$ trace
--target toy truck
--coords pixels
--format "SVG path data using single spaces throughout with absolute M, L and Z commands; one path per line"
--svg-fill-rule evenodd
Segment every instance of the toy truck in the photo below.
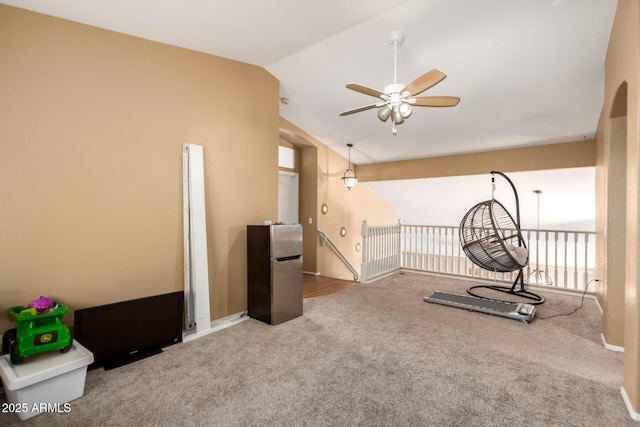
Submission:
M 62 315 L 68 312 L 68 307 L 54 301 L 54 307 L 44 312 L 39 312 L 33 308 L 19 306 L 9 307 L 8 312 L 9 319 L 16 324 L 16 328 L 7 330 L 3 335 L 2 344 L 2 354 L 9 354 L 11 363 L 16 364 L 21 364 L 25 357 L 48 351 L 55 350 L 65 353 L 71 349 L 73 341 L 69 328 L 62 323 Z

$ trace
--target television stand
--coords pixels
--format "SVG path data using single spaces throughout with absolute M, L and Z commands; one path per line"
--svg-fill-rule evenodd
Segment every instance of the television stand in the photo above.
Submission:
M 105 371 L 121 367 L 140 360 L 162 353 L 164 351 L 159 347 L 154 347 L 143 350 L 137 351 L 134 353 L 127 356 L 106 360 L 102 364 Z

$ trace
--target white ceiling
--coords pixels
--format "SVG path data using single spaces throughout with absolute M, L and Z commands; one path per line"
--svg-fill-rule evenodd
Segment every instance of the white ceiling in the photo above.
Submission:
M 54 0 L 0 0 L 3 3 L 111 30 L 266 67 L 281 83 L 281 96 L 289 99 L 289 104 L 280 106 L 282 116 L 346 157 L 348 143 L 355 144 L 350 157 L 355 164 L 362 164 L 587 139 L 594 136 L 604 97 L 604 61 L 617 0 L 329 0 L 317 1 L 283 0 L 153 0 Z M 347 83 L 354 82 L 380 90 L 394 81 L 394 51 L 388 35 L 397 29 L 406 35 L 398 50 L 398 82 L 408 83 L 435 67 L 447 73 L 446 79 L 420 95 L 448 95 L 462 98 L 458 106 L 447 108 L 417 107 L 393 137 L 390 122 L 382 123 L 376 116 L 375 109 L 339 118 L 339 112 L 375 102 L 375 98 L 344 88 Z

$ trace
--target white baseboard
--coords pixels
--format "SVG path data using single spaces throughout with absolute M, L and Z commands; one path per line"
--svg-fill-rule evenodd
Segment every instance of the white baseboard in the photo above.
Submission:
M 601 335 L 601 339 L 605 348 L 613 351 L 624 352 L 624 347 L 608 344 L 605 339 L 603 334 L 599 334 Z
M 608 344 L 603 334 L 602 333 L 600 334 L 603 345 L 606 349 L 619 352 L 624 352 L 624 347 Z M 600 312 L 601 316 L 605 313 L 604 312 L 599 302 L 598 298 L 594 296 L 594 299 L 597 306 Z
M 364 281 L 362 280 L 364 280 L 361 276 L 358 281 L 359 283 L 368 284 L 372 283 L 395 274 L 397 273 L 404 274 L 406 270 L 398 269 L 393 269 L 395 270 L 388 271 L 384 273 L 370 277 Z M 414 271 L 410 271 L 410 272 L 415 273 Z M 420 274 L 418 271 L 417 273 Z
M 248 315 L 244 314 L 247 312 L 241 312 L 218 319 L 211 322 L 211 328 L 200 333 L 195 332 L 191 333 L 183 334 L 183 342 L 188 342 L 202 337 L 221 330 L 239 323 L 249 319 Z
M 319 276 L 320 274 L 320 272 L 313 272 L 303 271 L 303 274 L 306 274 L 315 276 Z
M 596 304 L 599 310 L 601 315 L 605 314 L 604 313 L 603 309 L 602 308 L 597 297 L 594 297 Z
M 626 392 L 624 388 L 625 387 L 621 387 L 621 394 L 624 402 L 628 410 L 629 414 L 632 419 L 636 421 L 640 421 L 640 413 L 636 412 L 633 408 Z

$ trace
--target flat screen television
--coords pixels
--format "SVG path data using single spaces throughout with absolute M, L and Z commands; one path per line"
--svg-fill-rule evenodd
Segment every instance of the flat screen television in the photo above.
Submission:
M 74 315 L 74 338 L 93 353 L 94 361 L 90 368 L 102 367 L 106 370 L 121 366 L 161 352 L 162 348 L 182 341 L 184 301 L 184 291 L 164 294 L 75 310 Z

